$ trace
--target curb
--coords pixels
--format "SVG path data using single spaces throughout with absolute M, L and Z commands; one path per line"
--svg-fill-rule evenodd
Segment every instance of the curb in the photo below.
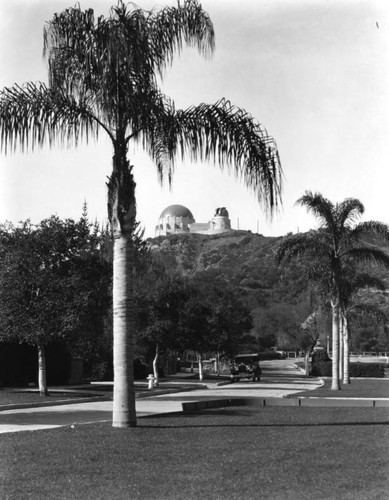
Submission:
M 389 408 L 389 399 L 362 399 L 342 398 L 320 398 L 301 397 L 297 398 L 241 398 L 219 399 L 198 401 L 186 402 L 182 403 L 183 413 L 189 413 L 202 410 L 236 406 L 269 407 L 371 407 L 385 407 Z
M 108 401 L 112 399 L 111 397 L 101 395 L 103 396 L 79 397 L 72 399 L 61 400 L 40 402 L 23 403 L 15 404 L 4 405 L 0 405 L 0 412 L 3 411 L 23 409 L 44 407 L 57 406 L 62 406 L 72 404 L 93 402 L 100 401 Z
M 158 396 L 166 394 L 171 394 L 181 392 L 186 392 L 195 391 L 199 389 L 207 389 L 207 386 L 202 384 L 197 386 L 192 385 L 188 386 L 181 386 L 178 388 L 169 388 L 165 389 L 161 388 L 156 388 L 148 390 L 138 394 L 136 397 L 138 399 Z

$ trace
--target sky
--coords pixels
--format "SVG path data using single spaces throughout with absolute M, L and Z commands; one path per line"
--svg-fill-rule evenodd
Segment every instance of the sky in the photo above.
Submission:
M 172 188 L 160 185 L 155 166 L 142 150 L 130 146 L 129 159 L 133 165 L 137 189 L 138 218 L 148 237 L 152 237 L 159 215 L 170 204 L 181 204 L 189 207 L 197 222 L 208 222 L 218 206 L 229 210 L 232 228 L 248 230 L 270 236 L 279 236 L 317 227 L 314 218 L 294 202 L 308 190 L 321 193 L 335 203 L 350 197 L 359 198 L 365 206 L 364 220 L 378 220 L 389 223 L 389 139 L 389 2 L 385 0 L 228 0 L 202 0 L 202 5 L 213 21 L 216 35 L 216 49 L 212 59 L 204 59 L 193 49 L 184 49 L 167 72 L 162 85 L 163 92 L 174 99 L 177 109 L 204 102 L 213 103 L 223 97 L 249 112 L 277 142 L 284 175 L 281 210 L 270 220 L 252 192 L 216 164 L 194 164 L 189 161 L 177 162 Z M 106 183 L 112 167 L 112 150 L 110 142 L 101 134 L 98 142 L 69 149 L 46 148 L 29 154 L 17 152 L 8 156 L 0 151 L 0 222 L 7 220 L 16 223 L 29 217 L 34 223 L 55 214 L 62 218 L 79 218 L 85 200 L 88 205 L 89 217 L 103 223 L 107 222 Z M 0 88 L 29 81 L 47 81 L 46 63 L 42 57 L 43 27 L 53 14 L 76 4 L 74 0 L 0 0 Z M 94 8 L 96 13 L 106 15 L 117 0 L 80 0 L 81 9 Z M 145 9 L 176 3 L 172 1 L 140 0 L 136 4 Z

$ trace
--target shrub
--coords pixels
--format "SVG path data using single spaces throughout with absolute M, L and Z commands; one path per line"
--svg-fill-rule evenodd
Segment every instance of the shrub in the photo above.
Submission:
M 319 362 L 312 364 L 311 369 L 311 375 L 314 376 L 318 376 L 331 377 L 332 375 L 332 362 L 330 361 L 325 361 L 323 362 Z
M 137 380 L 141 379 L 145 379 L 150 372 L 149 368 L 139 359 L 137 358 L 135 359 L 134 360 L 134 378 Z
M 383 378 L 385 374 L 384 364 L 380 363 L 364 363 L 350 363 L 349 372 L 350 377 L 371 378 Z M 312 364 L 311 373 L 312 376 L 332 377 L 332 361 L 327 362 L 321 362 Z
M 383 378 L 384 376 L 384 364 L 380 363 L 367 363 L 359 362 L 357 363 L 350 363 L 350 377 L 362 377 Z
M 326 350 L 325 349 L 321 349 L 319 350 L 313 351 L 312 356 L 312 364 L 314 364 L 322 362 L 326 362 L 331 361 Z
M 84 379 L 91 381 L 102 381 L 113 380 L 113 370 L 112 363 L 108 361 L 104 360 L 99 360 L 92 363 L 85 363 L 84 372 Z

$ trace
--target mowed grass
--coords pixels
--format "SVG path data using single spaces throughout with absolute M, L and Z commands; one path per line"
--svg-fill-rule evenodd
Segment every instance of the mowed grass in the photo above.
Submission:
M 389 379 L 379 379 L 357 378 L 351 379 L 351 384 L 346 384 L 340 383 L 340 390 L 336 391 L 331 390 L 332 379 L 328 378 L 324 380 L 324 385 L 312 391 L 307 391 L 303 393 L 299 393 L 295 396 L 325 397 L 358 398 L 389 398 Z
M 177 415 L 138 419 L 138 428 L 114 429 L 108 424 L 92 424 L 40 431 L 5 434 L 1 436 L 0 473 L 0 498 L 5 499 L 137 499 L 268 499 L 387 499 L 389 489 L 389 408 L 272 408 L 232 407 L 184 415 Z
M 73 400 L 79 398 L 95 397 L 100 395 L 106 397 L 112 397 L 112 386 L 106 386 L 102 384 L 101 386 L 97 385 L 85 386 L 76 391 L 62 392 L 58 390 L 49 390 L 49 394 L 46 396 L 41 396 L 38 390 L 27 390 L 20 389 L 16 390 L 10 388 L 0 389 L 0 406 L 11 405 L 15 405 L 37 403 L 52 403 L 54 404 L 60 400 Z M 136 383 L 135 388 L 137 397 L 148 392 L 145 384 L 141 385 Z
M 40 392 L 24 391 L 0 390 L 0 406 L 7 405 L 15 405 L 35 403 L 48 403 L 52 402 L 54 403 L 60 400 L 71 399 L 75 399 L 78 397 L 84 397 L 80 394 L 65 393 L 53 392 L 46 396 L 42 396 L 38 393 Z

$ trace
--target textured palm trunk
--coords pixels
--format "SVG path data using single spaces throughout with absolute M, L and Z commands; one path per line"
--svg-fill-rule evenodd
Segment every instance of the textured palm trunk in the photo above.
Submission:
M 310 376 L 310 357 L 311 353 L 310 348 L 305 354 L 304 358 L 305 376 L 308 377 Z
M 135 227 L 136 210 L 135 199 L 135 185 L 131 171 L 125 156 L 125 147 L 115 155 L 112 175 L 109 181 L 108 210 L 114 240 L 113 251 L 113 354 L 114 376 L 113 409 L 113 427 L 136 427 L 136 416 L 134 382 L 133 363 L 135 347 L 134 334 L 134 258 L 133 232 Z
M 344 345 L 344 318 L 343 313 L 344 312 L 340 311 L 339 320 L 340 327 L 339 332 L 339 380 L 341 381 L 343 380 L 344 366 L 343 361 Z
M 339 375 L 339 304 L 333 301 L 332 306 L 332 383 L 331 390 L 340 390 Z
M 203 366 L 202 357 L 200 354 L 198 359 L 199 373 L 199 380 L 202 381 L 203 381 Z
M 159 386 L 159 372 L 158 368 L 159 356 L 159 346 L 157 343 L 156 348 L 155 356 L 153 362 L 153 368 L 154 382 L 154 386 L 157 387 Z
M 343 315 L 343 343 L 344 347 L 343 352 L 343 384 L 350 384 L 349 367 L 350 367 L 349 344 L 349 333 L 348 326 L 347 315 L 345 312 Z
M 47 383 L 46 370 L 46 366 L 45 347 L 43 344 L 39 344 L 37 348 L 38 352 L 38 382 L 39 392 L 42 397 L 48 395 Z
M 113 285 L 113 353 L 114 375 L 113 416 L 113 427 L 127 427 L 136 426 L 135 395 L 134 388 L 133 361 L 135 348 L 134 344 L 133 293 L 133 274 L 132 270 L 133 254 L 133 246 L 131 237 L 125 235 L 114 238 Z

